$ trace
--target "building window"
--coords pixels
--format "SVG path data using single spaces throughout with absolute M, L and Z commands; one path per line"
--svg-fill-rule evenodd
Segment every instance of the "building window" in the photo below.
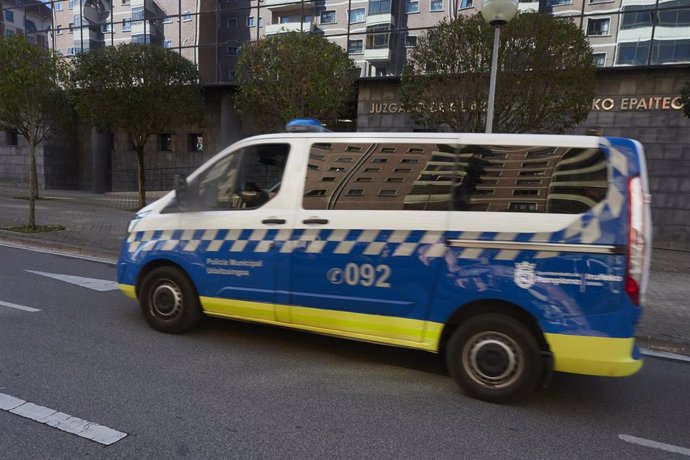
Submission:
M 159 138 L 160 142 L 160 146 L 159 147 L 161 151 L 172 152 L 173 150 L 173 138 L 172 134 L 168 133 L 163 133 L 165 134 L 160 134 Z
M 378 191 L 378 196 L 383 197 L 396 197 L 398 193 L 399 192 L 395 189 L 382 189 Z
M 405 38 L 405 46 L 409 48 L 416 46 L 417 40 L 417 36 L 408 36 L 406 37 Z
M 261 28 L 263 25 L 263 19 L 264 18 L 260 17 L 258 19 L 258 28 Z M 305 23 L 307 22 L 311 22 L 311 20 L 307 21 L 305 16 Z
M 349 21 L 351 24 L 354 23 L 360 23 L 365 21 L 365 12 L 366 12 L 365 8 L 358 8 L 356 9 L 350 10 L 349 15 Z
M 660 10 L 657 12 L 658 22 L 658 26 L 669 27 L 686 27 L 690 25 L 690 9 L 686 8 L 679 8 L 677 9 L 670 9 Z
M 364 194 L 364 189 L 351 189 L 345 194 L 348 196 L 363 196 Z
M 172 40 L 165 40 L 164 43 L 164 48 L 172 48 Z
M 6 145 L 11 146 L 17 146 L 18 144 L 18 134 L 16 130 L 11 129 L 6 131 Z
M 547 0 L 547 5 L 550 6 L 554 6 L 567 5 L 572 4 L 572 0 Z
M 130 0 L 121 0 L 121 4 L 124 5 L 128 5 L 130 4 Z
M 255 27 L 255 18 L 252 16 L 251 16 L 247 18 L 247 27 L 251 28 Z
M 366 45 L 366 49 L 384 49 L 389 47 L 390 31 L 390 24 L 381 24 L 383 25 L 378 25 L 367 28 Z
M 163 23 L 165 24 L 169 24 L 173 23 L 173 18 L 171 16 L 167 16 L 163 19 Z
M 587 36 L 605 36 L 609 35 L 610 19 L 608 18 L 599 18 L 597 19 L 593 18 L 589 18 L 587 28 Z
M 67 56 L 74 56 L 75 52 L 75 48 L 74 47 L 70 47 L 68 48 L 67 49 Z
M 606 57 L 606 53 L 593 53 L 593 59 L 594 65 L 598 67 L 602 67 L 605 66 Z
M 68 0 L 68 8 L 69 10 L 73 10 L 76 2 L 76 0 Z
M 131 39 L 131 43 L 144 44 L 150 43 L 150 36 L 146 34 L 134 34 Z
M 362 54 L 363 52 L 363 40 L 349 40 L 348 52 L 351 54 Z
M 327 24 L 336 23 L 336 11 L 334 10 L 329 10 L 321 12 L 320 17 L 320 23 L 323 24 Z
M 57 35 L 61 35 L 62 33 L 61 25 L 57 25 L 56 29 L 56 33 Z
M 127 32 L 127 31 L 131 31 L 131 18 L 126 18 L 122 20 L 122 31 Z
M 197 133 L 189 134 L 189 151 L 194 152 L 204 152 L 204 141 L 203 134 Z
M 388 163 L 388 158 L 378 157 L 376 157 L 370 162 L 375 163 Z
M 13 30 L 9 29 L 6 32 L 6 36 L 9 37 L 14 35 L 16 33 Z
M 390 14 L 391 10 L 391 0 L 369 0 L 369 15 L 384 14 Z
M 430 9 L 428 9 L 432 12 L 436 12 L 443 11 L 443 0 L 430 0 Z
M 460 8 L 463 9 L 468 8 L 472 8 L 473 6 L 473 0 L 461 0 L 460 4 Z
M 673 63 L 690 62 L 690 40 L 655 40 L 652 49 L 652 57 L 651 64 L 664 64 Z
M 6 9 L 4 12 L 5 22 L 14 23 L 14 12 L 10 10 Z
M 419 11 L 419 0 L 407 0 L 406 5 L 406 13 L 418 13 Z
M 60 1 L 56 2 L 55 2 L 54 6 L 56 11 L 62 11 L 63 9 L 62 2 Z
M 537 211 L 537 203 L 515 202 L 511 202 L 509 205 L 508 211 L 515 212 L 533 212 Z
M 106 24 L 102 24 L 101 29 L 103 33 L 107 33 L 112 32 L 112 24 L 110 23 L 104 23 Z
M 237 56 L 239 53 L 239 47 L 235 46 L 228 46 L 227 49 L 227 55 L 232 56 Z
M 635 5 L 631 6 L 623 6 L 621 11 L 623 11 L 620 29 L 624 30 L 631 29 L 649 27 L 653 26 L 653 5 Z M 630 12 L 628 11 L 632 9 L 635 11 Z
M 132 20 L 135 21 L 140 21 L 144 19 L 144 8 L 142 7 L 133 7 L 131 11 L 132 11 Z
M 192 15 L 190 10 L 185 10 L 182 17 L 183 22 L 188 22 L 192 21 Z
M 645 65 L 648 59 L 650 47 L 650 41 L 646 41 L 644 42 L 640 42 L 622 43 L 618 45 L 618 50 L 616 64 L 623 65 Z
M 227 19 L 227 27 L 228 29 L 237 28 L 238 26 L 238 20 L 236 17 L 232 17 Z

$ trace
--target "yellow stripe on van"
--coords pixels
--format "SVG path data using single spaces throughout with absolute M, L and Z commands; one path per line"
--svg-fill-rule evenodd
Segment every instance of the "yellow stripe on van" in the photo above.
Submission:
M 200 299 L 204 312 L 210 315 L 253 320 L 264 322 L 270 322 L 275 321 L 274 304 L 266 303 L 205 297 L 201 296 Z
M 202 308 L 207 315 L 244 320 L 286 327 L 334 336 L 436 352 L 444 324 L 412 319 L 294 306 L 277 305 L 266 303 L 223 299 L 208 297 L 200 297 Z M 275 308 L 281 311 L 289 308 L 292 323 L 275 320 Z
M 136 291 L 134 286 L 130 285 L 122 284 L 118 284 L 118 287 L 122 293 L 123 293 L 128 297 L 133 298 L 131 299 L 137 300 Z
M 642 367 L 642 361 L 633 359 L 634 338 L 613 338 L 545 333 L 545 337 L 553 354 L 554 360 L 554 370 L 564 372 L 600 376 L 620 377 L 634 374 Z

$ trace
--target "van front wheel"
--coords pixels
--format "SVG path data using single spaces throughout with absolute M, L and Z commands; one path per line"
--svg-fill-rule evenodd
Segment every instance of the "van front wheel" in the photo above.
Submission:
M 140 294 L 140 305 L 144 316 L 148 324 L 157 331 L 169 333 L 180 333 L 190 329 L 199 323 L 202 317 L 202 313 L 198 297 L 193 285 L 184 272 L 174 267 L 166 266 L 154 269 L 146 275 L 141 285 Z
M 510 402 L 525 396 L 534 391 L 539 382 L 542 370 L 542 365 L 540 349 L 535 337 L 523 324 L 509 316 L 498 314 L 487 314 L 470 318 L 458 327 L 452 336 L 448 345 L 447 360 L 448 369 L 453 377 L 466 394 L 477 399 L 498 403 Z

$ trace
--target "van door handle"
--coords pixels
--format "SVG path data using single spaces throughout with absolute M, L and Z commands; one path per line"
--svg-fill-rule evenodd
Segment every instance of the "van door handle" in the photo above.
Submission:
M 328 219 L 314 218 L 309 218 L 311 219 L 307 219 L 303 220 L 303 223 L 306 224 L 318 224 L 322 225 L 327 224 L 329 223 Z
M 286 219 L 274 218 L 263 219 L 262 222 L 264 224 L 284 224 L 286 223 Z

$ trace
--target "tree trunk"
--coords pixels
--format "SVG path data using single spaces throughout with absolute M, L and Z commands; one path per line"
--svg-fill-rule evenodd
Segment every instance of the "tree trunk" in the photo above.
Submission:
M 35 144 L 33 139 L 29 139 L 29 216 L 28 226 L 32 229 L 36 229 L 35 208 L 35 203 L 38 197 L 38 190 L 37 177 L 35 153 Z
M 144 143 L 137 143 L 135 147 L 137 156 L 138 164 L 138 173 L 139 195 L 139 208 L 146 206 L 145 172 L 144 159 Z

